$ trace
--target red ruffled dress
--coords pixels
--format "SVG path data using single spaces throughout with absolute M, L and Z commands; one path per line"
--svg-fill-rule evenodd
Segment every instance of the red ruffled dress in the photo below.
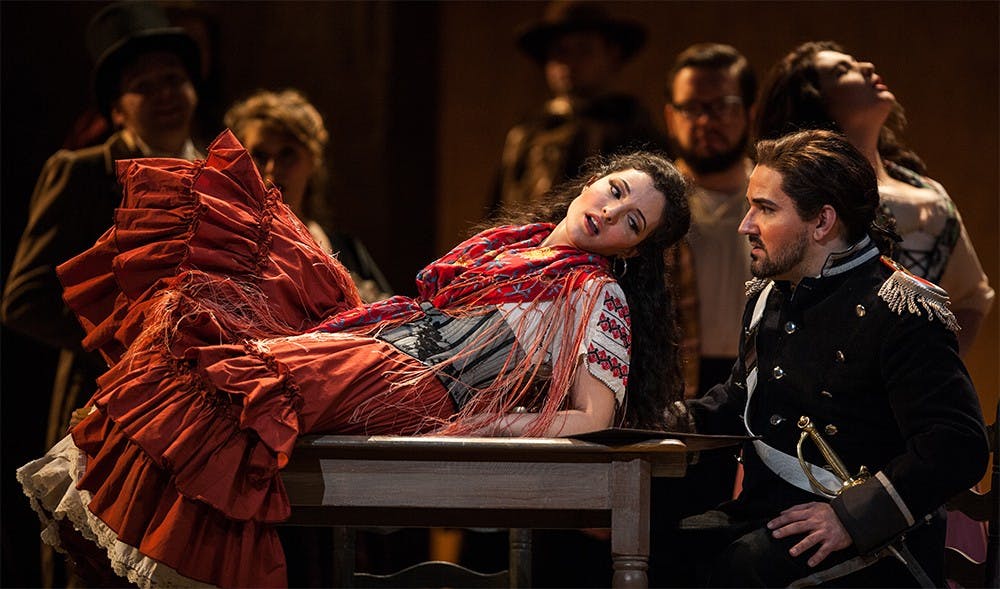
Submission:
M 84 345 L 101 351 L 111 367 L 99 380 L 90 415 L 45 456 L 20 468 L 17 475 L 44 524 L 43 539 L 59 547 L 60 524 L 68 523 L 106 552 L 116 573 L 144 587 L 210 585 L 230 587 L 283 586 L 286 582 L 284 557 L 273 525 L 290 516 L 289 502 L 278 473 L 287 462 L 300 433 L 417 434 L 455 426 L 456 403 L 433 370 L 395 346 L 363 333 L 379 315 L 361 304 L 345 268 L 315 245 L 305 226 L 283 205 L 277 189 L 266 189 L 249 155 L 228 131 L 212 144 L 206 161 L 138 160 L 120 163 L 119 174 L 126 196 L 112 227 L 92 248 L 58 268 L 67 300 L 88 332 Z M 552 300 L 553 286 L 576 290 L 584 279 L 610 282 L 592 260 L 583 260 L 583 272 L 558 270 L 558 280 L 544 282 L 542 297 Z M 408 318 L 420 307 L 400 313 L 401 298 L 374 308 Z M 489 291 L 467 285 L 451 302 Z M 522 400 L 516 396 L 492 408 L 502 414 Z M 467 259 L 447 267 L 450 274 L 461 274 Z M 343 333 L 345 322 L 359 325 L 358 333 Z M 568 383 L 573 368 L 552 378 Z

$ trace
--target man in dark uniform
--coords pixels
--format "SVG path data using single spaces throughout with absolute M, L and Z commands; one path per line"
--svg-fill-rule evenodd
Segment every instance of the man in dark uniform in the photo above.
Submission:
M 867 160 L 839 135 L 826 131 L 808 131 L 757 144 L 757 164 L 746 191 L 750 209 L 738 229 L 750 240 L 752 273 L 739 358 L 728 381 L 687 405 L 702 433 L 745 433 L 760 437 L 743 446 L 745 475 L 741 496 L 717 509 L 682 521 L 709 585 L 732 587 L 808 585 L 837 579 L 836 585 L 889 586 L 928 584 L 942 585 L 944 534 L 942 503 L 980 479 L 987 461 L 987 440 L 977 396 L 957 352 L 956 325 L 944 291 L 913 276 L 880 255 L 879 245 L 888 244 L 890 234 L 874 225 L 878 196 L 876 178 Z M 824 467 L 837 462 L 808 434 L 797 457 L 805 417 L 844 464 L 839 477 Z
M 115 172 L 115 161 L 147 156 L 179 157 L 186 159 L 201 157 L 189 138 L 197 97 L 194 85 L 201 71 L 198 47 L 182 28 L 171 27 L 163 10 L 153 3 L 127 2 L 107 6 L 95 15 L 87 29 L 87 47 L 94 61 L 93 86 L 99 108 L 118 130 L 102 145 L 75 151 L 59 151 L 46 162 L 31 198 L 28 223 L 21 238 L 5 287 L 1 313 L 4 326 L 60 349 L 46 435 L 46 449 L 65 434 L 71 411 L 85 403 L 96 388 L 95 379 L 106 367 L 98 355 L 82 349 L 83 330 L 63 302 L 62 289 L 55 272 L 56 266 L 87 249 L 113 224 L 113 212 L 122 198 Z M 50 586 L 55 580 L 44 577 L 43 585 Z
M 517 46 L 541 67 L 552 97 L 543 106 L 509 131 L 504 145 L 494 203 L 506 205 L 533 201 L 543 196 L 552 187 L 576 175 L 586 158 L 598 154 L 610 154 L 625 148 L 666 148 L 666 141 L 655 125 L 649 112 L 635 97 L 613 90 L 614 78 L 625 63 L 641 49 L 646 39 L 645 29 L 638 23 L 612 18 L 601 5 L 593 2 L 555 1 L 548 5 L 543 19 L 522 27 L 517 36 Z

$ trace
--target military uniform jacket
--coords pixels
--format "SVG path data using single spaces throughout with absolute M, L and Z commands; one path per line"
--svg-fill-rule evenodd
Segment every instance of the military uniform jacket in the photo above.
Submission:
M 988 450 L 983 419 L 975 391 L 958 353 L 951 315 L 944 304 L 935 307 L 931 289 L 880 257 L 874 245 L 867 238 L 846 252 L 832 255 L 818 278 L 805 278 L 793 289 L 787 281 L 773 283 L 754 335 L 750 327 L 754 308 L 767 281 L 752 282 L 743 321 L 744 335 L 738 360 L 729 379 L 689 405 L 701 433 L 754 433 L 762 442 L 794 459 L 801 431 L 797 425 L 799 418 L 807 415 L 853 475 L 864 465 L 873 475 L 861 485 L 847 488 L 831 504 L 861 553 L 875 550 L 931 513 L 958 492 L 973 485 L 985 471 Z M 744 446 L 744 478 L 742 495 L 726 509 L 747 518 L 768 518 L 793 505 L 827 498 L 792 485 L 765 464 L 752 442 Z M 804 458 L 817 466 L 827 465 L 814 444 L 806 442 Z M 756 361 L 757 383 L 747 403 L 747 374 Z

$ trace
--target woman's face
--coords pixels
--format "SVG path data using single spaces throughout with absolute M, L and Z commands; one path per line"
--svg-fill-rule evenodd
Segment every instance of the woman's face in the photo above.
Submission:
M 817 53 L 814 62 L 819 74 L 820 88 L 829 116 L 847 133 L 877 129 L 881 128 L 895 104 L 895 97 L 875 71 L 874 64 L 867 62 L 858 62 L 852 56 L 837 51 L 825 50 Z
M 308 148 L 289 134 L 262 120 L 251 120 L 243 126 L 242 139 L 244 146 L 252 156 L 262 176 L 276 185 L 281 191 L 285 202 L 295 214 L 301 216 L 303 204 L 309 181 L 315 170 L 312 157 Z
M 567 238 L 572 245 L 582 250 L 607 256 L 629 256 L 634 254 L 637 246 L 662 224 L 665 207 L 665 196 L 654 187 L 651 178 L 645 173 L 631 168 L 602 177 L 587 185 L 571 203 L 565 218 Z

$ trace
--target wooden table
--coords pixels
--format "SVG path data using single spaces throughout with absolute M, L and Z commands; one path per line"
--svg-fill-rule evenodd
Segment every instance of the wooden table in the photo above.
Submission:
M 339 436 L 312 436 L 302 438 L 282 477 L 292 504 L 291 525 L 374 527 L 610 528 L 614 587 L 646 587 L 648 583 L 650 480 L 653 476 L 683 477 L 689 457 L 689 445 L 678 439 L 656 439 L 609 444 L 562 438 L 510 438 Z

